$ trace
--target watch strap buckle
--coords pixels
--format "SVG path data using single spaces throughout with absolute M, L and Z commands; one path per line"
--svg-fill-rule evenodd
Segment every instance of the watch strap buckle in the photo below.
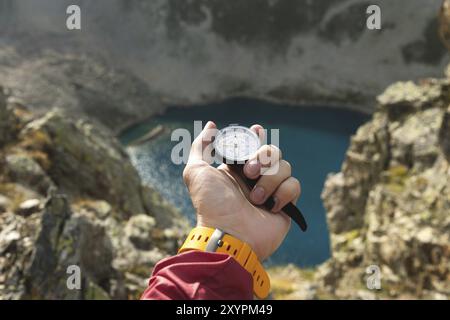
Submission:
M 223 243 L 222 239 L 226 233 L 223 231 L 217 228 L 216 228 L 210 238 L 206 247 L 205 251 L 210 252 L 216 252 L 219 247 L 222 247 Z

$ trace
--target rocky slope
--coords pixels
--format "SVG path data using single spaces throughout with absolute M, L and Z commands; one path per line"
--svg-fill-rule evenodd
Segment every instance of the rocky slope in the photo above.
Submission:
M 449 79 L 428 79 L 418 85 L 410 82 L 398 83 L 391 86 L 378 99 L 380 106 L 372 121 L 360 128 L 353 139 L 341 172 L 328 178 L 323 194 L 331 237 L 333 259 L 321 270 L 324 284 L 339 295 L 351 294 L 350 283 L 359 281 L 360 274 L 368 265 L 378 265 L 381 269 L 383 282 L 382 293 L 391 296 L 398 296 L 406 293 L 419 298 L 450 297 L 450 155 L 449 151 L 450 133 L 450 83 Z
M 377 0 L 382 10 L 382 30 L 374 31 L 366 29 L 366 9 L 373 2 L 357 0 L 251 0 L 247 1 L 121 0 L 76 1 L 42 0 L 38 3 L 33 0 L 4 0 L 0 5 L 0 83 L 13 89 L 16 96 L 21 97 L 31 106 L 47 108 L 56 102 L 67 108 L 96 117 L 113 128 L 127 122 L 150 115 L 160 110 L 160 105 L 174 104 L 191 105 L 237 96 L 272 99 L 297 104 L 321 104 L 345 106 L 372 113 L 374 97 L 389 84 L 404 79 L 415 79 L 425 76 L 437 76 L 448 61 L 436 32 L 437 16 L 441 0 Z M 82 31 L 68 31 L 65 26 L 65 12 L 68 4 L 80 4 L 82 11 Z M 112 97 L 111 101 L 104 101 L 105 96 Z M 60 90 L 53 90 L 56 83 Z
M 81 116 L 94 122 L 96 126 L 104 125 L 116 134 L 128 126 L 163 110 L 163 105 L 160 98 L 151 90 L 147 84 L 132 74 L 117 66 L 112 66 L 97 55 L 92 54 L 76 53 L 71 44 L 58 44 L 65 48 L 65 52 L 48 49 L 41 49 L 37 47 L 30 53 L 24 44 L 14 44 L 0 45 L 0 82 L 11 91 L 15 98 L 27 102 L 27 106 L 35 113 L 43 114 L 54 107 L 62 108 L 67 113 L 75 117 Z M 28 39 L 24 43 L 34 40 Z
M 275 291 L 275 296 L 293 298 L 417 298 L 450 299 L 450 76 L 443 79 L 424 79 L 418 83 L 401 82 L 391 85 L 378 98 L 378 108 L 371 120 L 360 128 L 352 138 L 341 172 L 328 176 L 322 196 L 326 210 L 331 241 L 332 257 L 315 271 L 315 276 L 305 277 L 304 271 L 294 269 L 290 273 L 273 272 Z M 366 285 L 368 278 L 366 268 L 372 265 L 379 266 L 381 273 L 381 290 L 369 290 Z M 282 284 L 290 283 L 289 288 Z
M 12 97 L 7 98 L 2 88 L 0 94 L 0 299 L 49 299 L 136 298 L 146 286 L 146 280 L 154 264 L 163 257 L 176 251 L 187 228 L 187 222 L 151 188 L 141 185 L 141 181 L 123 149 L 109 130 L 96 127 L 88 121 L 72 118 L 58 108 L 39 116 L 29 112 L 25 106 Z M 72 265 L 80 266 L 81 273 L 81 290 L 69 290 L 66 285 L 67 268 Z
M 271 270 L 275 298 L 312 299 L 345 298 L 376 299 L 381 298 L 450 299 L 450 65 L 444 79 L 429 78 L 416 82 L 398 82 L 388 87 L 378 98 L 377 108 L 371 120 L 360 128 L 352 139 L 341 172 L 328 176 L 322 196 L 326 210 L 331 242 L 332 256 L 327 262 L 314 270 L 301 270 L 293 266 Z M 444 0 L 440 14 L 439 33 L 445 46 L 450 49 L 450 0 Z M 368 289 L 367 282 L 371 274 L 366 269 L 374 265 L 380 269 L 381 285 L 379 290 Z

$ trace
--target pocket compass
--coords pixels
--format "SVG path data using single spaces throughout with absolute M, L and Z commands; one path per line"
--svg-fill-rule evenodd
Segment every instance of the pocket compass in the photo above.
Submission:
M 231 125 L 224 128 L 217 133 L 214 142 L 214 150 L 215 154 L 222 162 L 227 164 L 232 170 L 241 176 L 251 190 L 256 184 L 258 180 L 246 178 L 243 172 L 243 169 L 246 162 L 261 146 L 261 141 L 255 132 L 246 127 L 237 125 Z M 281 210 L 291 218 L 299 226 L 302 231 L 306 231 L 307 225 L 304 217 L 300 210 L 292 203 L 288 203 Z M 271 210 L 275 204 L 273 197 L 269 197 L 263 205 L 266 209 Z

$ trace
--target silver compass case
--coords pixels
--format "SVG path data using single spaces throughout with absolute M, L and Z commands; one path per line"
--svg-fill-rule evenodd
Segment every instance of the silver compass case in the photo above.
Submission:
M 231 125 L 224 128 L 217 133 L 214 142 L 214 149 L 216 158 L 220 161 L 227 164 L 243 164 L 258 150 L 261 145 L 258 135 L 247 127 L 236 125 Z

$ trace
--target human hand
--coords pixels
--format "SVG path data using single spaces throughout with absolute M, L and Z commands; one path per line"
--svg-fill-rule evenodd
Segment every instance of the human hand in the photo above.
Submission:
M 291 176 L 291 167 L 289 163 L 281 158 L 281 151 L 273 145 L 262 145 L 258 151 L 244 166 L 244 174 L 251 179 L 259 179 L 253 190 L 249 190 L 243 179 L 224 163 L 217 168 L 211 167 L 204 157 L 204 151 L 211 143 L 211 135 L 207 132 L 216 129 L 216 125 L 210 120 L 192 144 L 188 162 L 183 173 L 183 178 L 188 188 L 197 216 L 197 225 L 214 228 L 218 228 L 249 244 L 255 252 L 260 260 L 266 259 L 278 248 L 284 239 L 290 227 L 290 218 L 280 211 L 289 201 L 295 203 L 300 195 L 301 190 L 299 181 Z M 261 206 L 269 196 L 273 196 L 276 203 L 273 209 L 269 211 Z M 250 128 L 262 138 L 264 131 L 260 125 L 254 125 Z M 260 175 L 267 170 L 274 171 L 269 175 Z M 270 161 L 261 161 L 261 159 L 268 159 L 268 153 Z

